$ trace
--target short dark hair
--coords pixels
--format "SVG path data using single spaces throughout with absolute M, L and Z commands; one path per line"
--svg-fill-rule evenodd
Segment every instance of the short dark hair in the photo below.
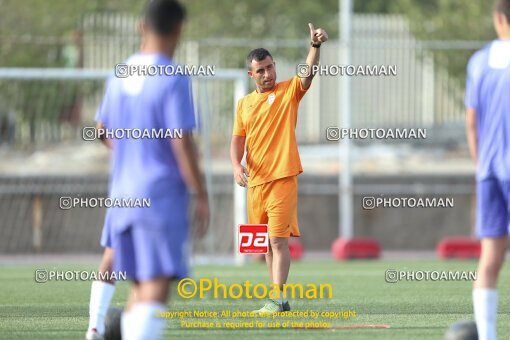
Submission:
M 144 20 L 155 33 L 162 35 L 173 33 L 178 25 L 183 22 L 186 16 L 186 10 L 177 0 L 149 0 L 146 4 L 144 12 Z
M 510 24 L 510 0 L 496 0 L 494 4 L 494 10 L 497 12 L 502 13 L 506 18 L 508 23 L 509 22 Z
M 269 52 L 269 51 L 263 48 L 258 48 L 253 50 L 247 55 L 246 60 L 246 67 L 251 70 L 251 64 L 253 60 L 260 61 L 264 60 L 267 56 L 271 57 L 271 59 L 273 59 L 272 55 Z

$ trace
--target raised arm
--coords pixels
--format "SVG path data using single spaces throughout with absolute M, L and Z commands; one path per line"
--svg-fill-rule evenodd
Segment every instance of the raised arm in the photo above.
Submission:
M 308 89 L 311 84 L 313 78 L 315 73 L 313 65 L 319 65 L 320 53 L 320 47 L 323 42 L 327 41 L 328 37 L 326 31 L 321 28 L 315 29 L 313 24 L 309 23 L 310 34 L 311 44 L 308 55 L 306 59 L 306 63 L 308 66 L 310 71 L 308 77 L 301 77 L 301 84 L 304 89 Z

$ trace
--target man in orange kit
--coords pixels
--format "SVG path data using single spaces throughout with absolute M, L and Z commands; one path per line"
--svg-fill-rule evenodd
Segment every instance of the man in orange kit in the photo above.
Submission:
M 231 144 L 231 157 L 235 180 L 238 185 L 248 188 L 248 219 L 250 224 L 268 224 L 269 232 L 269 253 L 265 255 L 271 282 L 278 285 L 282 291 L 288 276 L 290 265 L 290 254 L 288 244 L 289 237 L 300 237 L 297 219 L 297 206 L 298 184 L 297 177 L 302 171 L 295 133 L 299 103 L 311 84 L 314 74 L 312 65 L 319 65 L 320 45 L 329 38 L 323 29 L 316 29 L 309 23 L 311 45 L 306 61 L 308 72 L 300 70 L 301 75 L 276 84 L 276 75 L 275 64 L 271 55 L 266 49 L 258 48 L 249 53 L 246 60 L 249 75 L 255 82 L 256 90 L 241 99 L 238 103 Z M 290 310 L 289 303 L 281 293 L 279 299 L 270 299 L 257 313 L 271 313 Z M 246 145 L 247 170 L 241 164 Z

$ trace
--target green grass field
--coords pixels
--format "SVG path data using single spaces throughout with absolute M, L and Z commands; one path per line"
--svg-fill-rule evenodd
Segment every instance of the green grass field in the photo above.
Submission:
M 325 320 L 336 326 L 380 324 L 390 325 L 389 329 L 277 329 L 264 328 L 235 330 L 222 328 L 216 329 L 187 329 L 180 327 L 180 319 L 168 319 L 166 338 L 193 338 L 206 337 L 210 339 L 240 338 L 245 335 L 251 338 L 289 337 L 311 339 L 330 339 L 342 337 L 348 339 L 440 339 L 449 324 L 462 319 L 472 319 L 471 294 L 471 282 L 461 281 L 429 281 L 385 283 L 385 270 L 390 269 L 413 271 L 423 270 L 464 271 L 474 271 L 476 266 L 475 261 L 354 261 L 345 263 L 329 261 L 293 263 L 291 270 L 290 283 L 330 283 L 333 287 L 333 299 L 291 300 L 292 310 L 335 311 L 354 310 L 358 314 L 356 318 Z M 77 281 L 68 282 L 56 281 L 37 284 L 34 279 L 34 270 L 42 268 L 49 270 L 92 270 L 96 265 L 74 267 L 68 264 L 62 265 L 49 264 L 34 266 L 2 266 L 0 276 L 0 339 L 84 339 L 88 318 L 88 303 L 90 283 Z M 265 264 L 253 263 L 241 268 L 226 266 L 201 266 L 193 268 L 194 277 L 218 278 L 221 283 L 243 283 L 247 280 L 254 284 L 266 282 Z M 212 299 L 210 295 L 202 300 L 176 298 L 175 289 L 170 310 L 187 311 L 199 310 L 216 311 L 250 311 L 261 306 L 263 301 L 252 299 Z M 510 324 L 507 317 L 510 310 L 509 299 L 500 299 L 498 330 L 500 339 L 507 339 L 510 333 Z M 113 300 L 114 305 L 121 306 L 126 300 L 128 283 L 120 283 Z M 503 270 L 500 287 L 501 296 L 505 297 L 509 289 L 509 273 Z M 270 318 L 258 318 L 260 322 L 309 321 L 304 319 L 286 318 L 274 321 Z M 207 320 L 221 323 L 227 321 L 252 321 L 248 319 L 217 318 Z

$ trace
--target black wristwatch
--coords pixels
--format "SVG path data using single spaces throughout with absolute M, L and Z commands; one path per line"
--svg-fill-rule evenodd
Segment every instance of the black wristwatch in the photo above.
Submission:
M 322 43 L 318 43 L 314 44 L 313 40 L 311 43 L 312 48 L 313 47 L 316 48 L 320 48 L 321 44 Z

